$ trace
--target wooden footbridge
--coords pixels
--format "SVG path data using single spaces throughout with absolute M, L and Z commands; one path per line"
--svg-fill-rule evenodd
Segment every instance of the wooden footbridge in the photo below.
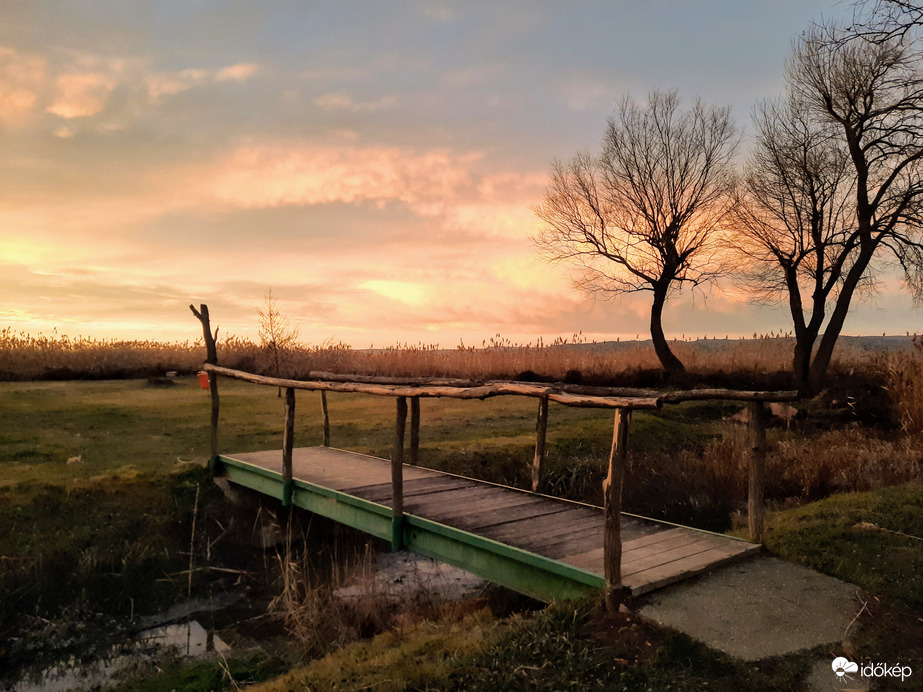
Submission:
M 211 458 L 215 472 L 231 482 L 277 499 L 286 507 L 300 507 L 390 541 L 394 549 L 406 548 L 464 569 L 502 585 L 543 600 L 575 598 L 605 588 L 607 607 L 616 608 L 626 592 L 638 595 L 758 551 L 763 529 L 763 480 L 765 461 L 765 402 L 795 400 L 795 392 L 742 392 L 727 390 L 703 390 L 667 393 L 558 384 L 380 378 L 312 372 L 305 381 L 268 377 L 217 366 L 215 342 L 209 324 L 207 306 L 193 311 L 202 323 L 209 355 L 205 366 L 212 398 Z M 549 400 L 571 406 L 615 409 L 615 420 L 602 508 L 423 468 L 416 465 L 419 442 L 419 398 L 424 397 L 479 399 L 508 395 L 533 397 L 539 400 L 532 490 L 537 487 L 543 461 Z M 707 399 L 749 401 L 752 446 L 748 508 L 751 542 L 620 512 L 631 412 L 636 409 L 654 409 L 668 403 Z M 324 446 L 295 449 L 293 437 L 296 389 L 326 392 L 358 392 L 397 399 L 394 445 L 390 461 Z M 225 454 L 218 451 L 218 375 L 286 390 L 283 450 Z M 403 463 L 409 398 L 411 403 L 409 463 Z M 324 404 L 325 443 L 329 443 L 329 425 Z

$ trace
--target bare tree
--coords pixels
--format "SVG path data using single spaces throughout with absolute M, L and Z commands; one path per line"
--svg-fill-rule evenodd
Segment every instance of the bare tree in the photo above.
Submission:
M 912 52 L 899 38 L 871 42 L 849 30 L 819 26 L 798 40 L 786 72 L 790 115 L 801 124 L 784 126 L 785 118 L 771 116 L 759 126 L 759 143 L 748 181 L 751 215 L 748 233 L 767 254 L 776 254 L 778 274 L 766 287 L 784 285 L 800 339 L 795 355 L 795 372 L 805 393 L 819 390 L 854 297 L 865 287 L 873 286 L 877 269 L 891 258 L 904 267 L 906 282 L 917 298 L 923 296 L 923 256 L 919 214 L 923 193 L 923 80 Z M 797 315 L 804 309 L 800 286 L 811 286 L 811 317 L 805 321 Z M 797 266 L 802 278 L 797 282 L 791 275 Z M 790 247 L 777 240 L 789 233 Z M 778 156 L 775 152 L 789 150 L 794 156 Z M 769 227 L 777 236 L 767 242 Z M 782 191 L 774 197 L 765 190 Z M 794 262 L 799 252 L 806 258 Z
M 911 0 L 858 0 L 854 5 L 854 24 L 845 34 L 849 37 L 858 36 L 873 42 L 882 42 L 896 39 L 906 42 L 915 40 L 919 31 L 923 26 L 923 3 Z
M 608 122 L 600 157 L 580 152 L 568 164 L 555 160 L 544 201 L 533 209 L 543 223 L 533 241 L 546 259 L 574 263 L 582 270 L 575 285 L 589 293 L 611 296 L 642 291 L 652 292 L 650 328 L 654 348 L 665 372 L 680 372 L 685 368 L 669 347 L 661 324 L 664 306 L 669 296 L 684 285 L 696 286 L 712 281 L 726 271 L 719 234 L 733 204 L 731 161 L 739 139 L 728 108 L 707 107 L 697 100 L 689 111 L 681 111 L 677 92 L 651 93 L 644 107 L 625 96 Z
M 812 353 L 825 320 L 828 304 L 836 295 L 851 259 L 847 246 L 850 217 L 851 170 L 848 153 L 831 126 L 825 127 L 813 121 L 800 105 L 791 98 L 761 104 L 754 113 L 756 140 L 742 183 L 742 199 L 735 209 L 739 233 L 733 245 L 750 260 L 749 268 L 740 274 L 745 285 L 764 303 L 787 302 L 793 321 L 795 339 L 793 370 L 798 385 L 807 388 Z
M 293 350 L 298 345 L 299 331 L 297 326 L 291 325 L 290 320 L 279 310 L 276 299 L 270 290 L 264 297 L 264 308 L 258 312 L 258 334 L 261 345 L 269 357 L 273 374 L 278 377 L 282 375 L 282 366 Z M 281 396 L 281 388 L 277 395 Z

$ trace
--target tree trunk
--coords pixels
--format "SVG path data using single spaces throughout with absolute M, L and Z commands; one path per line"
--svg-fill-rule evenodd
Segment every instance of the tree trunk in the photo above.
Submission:
M 662 326 L 662 314 L 667 295 L 668 284 L 655 284 L 651 312 L 650 328 L 653 345 L 657 356 L 663 368 L 666 373 L 680 373 L 685 371 L 683 364 L 672 352 L 665 337 Z
M 798 390 L 801 395 L 810 395 L 811 391 L 810 375 L 811 363 L 811 358 L 813 347 L 817 337 L 817 333 L 806 329 L 802 331 L 796 331 L 796 338 L 793 355 L 793 372 Z
M 810 367 L 809 380 L 809 394 L 817 394 L 822 388 L 827 370 L 831 361 L 836 342 L 840 334 L 848 314 L 854 293 L 873 256 L 873 250 L 863 248 L 847 275 L 838 296 L 833 310 Z

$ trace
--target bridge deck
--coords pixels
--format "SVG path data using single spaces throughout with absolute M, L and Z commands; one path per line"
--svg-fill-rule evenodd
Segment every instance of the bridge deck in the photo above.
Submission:
M 557 569 L 552 563 L 568 566 L 567 573 L 586 574 L 585 584 L 602 586 L 604 517 L 601 508 L 550 497 L 423 468 L 404 465 L 404 510 L 413 527 L 431 528 L 429 521 L 448 528 L 450 533 L 480 537 L 483 545 L 501 544 L 541 558 L 535 563 Z M 760 546 L 734 538 L 622 514 L 622 582 L 633 595 L 644 593 L 758 551 Z M 299 502 L 297 493 L 313 488 L 346 501 L 359 498 L 353 505 L 390 509 L 391 491 L 391 468 L 387 460 L 331 448 L 295 448 L 293 458 L 296 499 L 295 504 L 324 514 L 327 504 Z M 229 480 L 251 487 L 258 487 L 247 478 L 262 472 L 267 478 L 281 479 L 282 459 L 279 451 L 227 455 L 220 457 L 226 469 L 233 469 Z M 479 573 L 480 558 L 443 555 L 420 539 L 421 548 L 409 547 Z M 492 579 L 491 569 L 481 570 L 481 575 Z M 478 564 L 457 564 L 469 560 Z M 363 528 L 362 522 L 350 524 Z

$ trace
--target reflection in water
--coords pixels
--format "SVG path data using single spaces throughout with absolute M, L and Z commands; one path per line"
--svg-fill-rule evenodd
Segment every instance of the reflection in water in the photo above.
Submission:
M 205 629 L 198 621 L 192 620 L 187 622 L 162 626 L 143 631 L 130 641 L 113 647 L 108 655 L 90 663 L 83 663 L 75 657 L 47 669 L 31 679 L 21 681 L 13 685 L 12 692 L 65 692 L 103 687 L 115 683 L 114 677 L 140 662 L 150 661 L 170 653 L 182 656 L 197 657 L 212 652 L 227 652 L 230 648 L 215 632 Z
M 138 639 L 148 645 L 160 648 L 173 647 L 183 656 L 200 656 L 210 651 L 224 652 L 230 649 L 213 631 L 207 630 L 197 621 L 193 620 L 186 623 L 169 625 L 148 630 L 140 634 Z

